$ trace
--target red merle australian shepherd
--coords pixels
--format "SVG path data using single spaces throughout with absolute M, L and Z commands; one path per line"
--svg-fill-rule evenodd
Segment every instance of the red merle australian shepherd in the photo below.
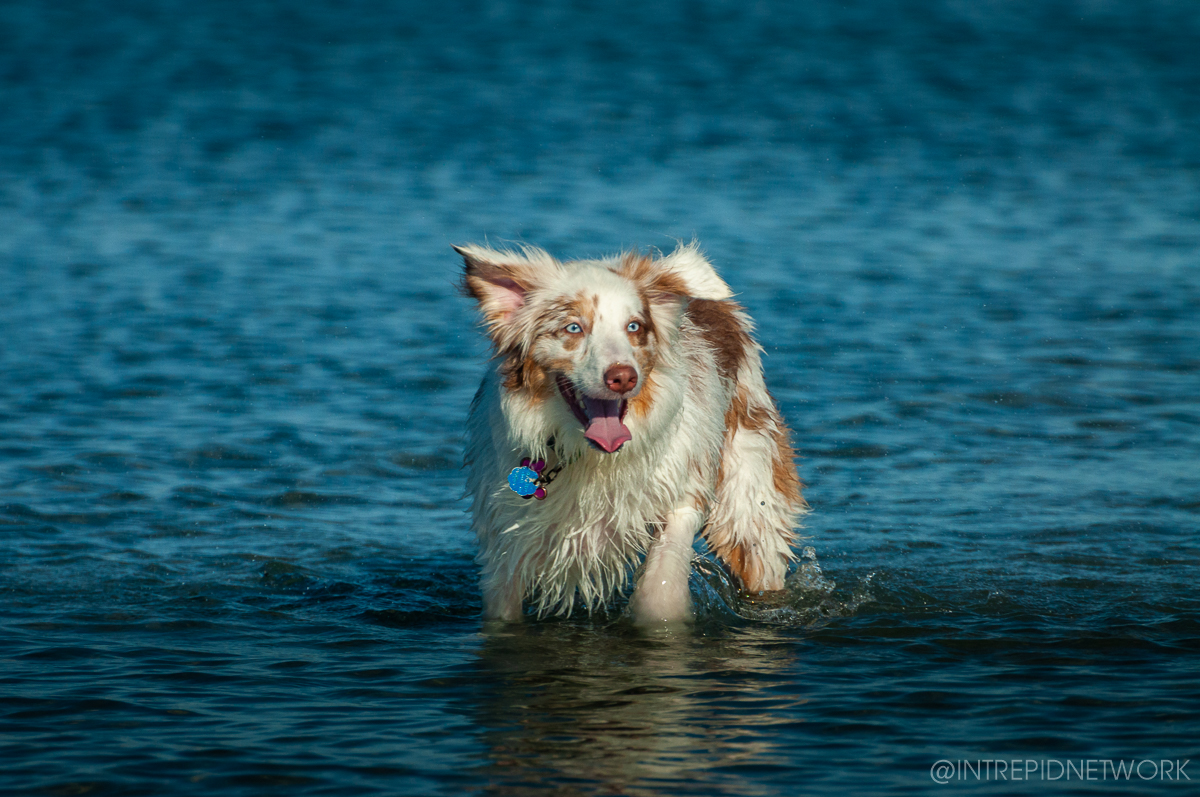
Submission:
M 464 288 L 475 300 L 497 353 L 470 409 L 466 458 L 475 529 L 479 541 L 485 618 L 508 621 L 520 620 L 527 600 L 539 613 L 569 613 L 577 600 L 592 608 L 622 588 L 642 557 L 629 607 L 640 625 L 687 622 L 693 616 L 688 584 L 695 536 L 699 533 L 747 592 L 782 590 L 798 518 L 806 511 L 787 429 L 764 383 L 760 348 L 752 338 L 753 323 L 694 242 L 660 258 L 631 253 L 604 259 L 559 262 L 541 249 L 499 250 L 473 245 L 455 247 L 465 260 Z

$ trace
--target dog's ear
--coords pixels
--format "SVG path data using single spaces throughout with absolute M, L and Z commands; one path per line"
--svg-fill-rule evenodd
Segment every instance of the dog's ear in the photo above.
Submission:
M 504 336 L 502 332 L 512 322 L 514 313 L 526 303 L 528 294 L 542 282 L 547 268 L 557 268 L 557 262 L 544 251 L 533 247 L 524 247 L 521 253 L 504 250 L 496 250 L 476 245 L 453 246 L 456 252 L 464 258 L 462 291 L 476 300 L 489 332 L 499 342 Z
M 651 276 L 652 289 L 673 295 L 696 299 L 719 300 L 730 298 L 733 294 L 729 287 L 717 274 L 714 268 L 700 250 L 698 242 L 694 240 L 687 245 L 680 243 L 670 255 L 652 261 Z
M 732 293 L 728 286 L 716 273 L 712 266 L 700 251 L 698 243 L 694 241 L 688 245 L 681 244 L 669 255 L 655 259 L 634 253 L 625 256 L 619 272 L 636 283 L 648 303 L 656 326 L 663 330 L 676 329 L 691 299 L 720 300 L 730 298 Z
M 681 244 L 669 255 L 655 259 L 634 253 L 626 255 L 622 261 L 620 273 L 636 282 L 654 304 L 670 304 L 685 305 L 689 299 L 720 300 L 730 298 L 732 293 L 728 286 L 717 274 L 707 259 L 701 252 L 697 241 L 687 244 Z

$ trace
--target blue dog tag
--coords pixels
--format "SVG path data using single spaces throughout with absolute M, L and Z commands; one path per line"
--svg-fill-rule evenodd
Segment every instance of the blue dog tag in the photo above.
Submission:
M 538 472 L 527 466 L 520 466 L 513 469 L 508 476 L 508 483 L 511 490 L 519 495 L 526 498 L 534 495 L 538 488 L 537 481 L 539 477 Z

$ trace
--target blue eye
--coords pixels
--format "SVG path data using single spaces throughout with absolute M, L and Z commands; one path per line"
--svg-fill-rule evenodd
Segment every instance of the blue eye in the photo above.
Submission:
M 579 324 L 574 322 L 569 324 L 565 327 L 565 331 L 570 334 L 581 334 L 583 330 Z
M 627 326 L 627 332 L 637 332 L 640 328 L 640 323 L 636 321 L 631 321 Z

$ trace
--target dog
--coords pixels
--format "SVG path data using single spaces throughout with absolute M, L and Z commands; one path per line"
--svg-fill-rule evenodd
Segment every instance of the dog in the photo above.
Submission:
M 796 471 L 790 433 L 766 387 L 752 321 L 694 241 L 665 256 L 630 252 L 602 259 L 561 262 L 541 249 L 524 245 L 517 251 L 470 245 L 453 247 L 463 259 L 462 289 L 474 299 L 495 351 L 492 363 L 472 403 L 467 424 L 465 457 L 486 620 L 520 621 L 527 601 L 539 615 L 568 615 L 579 602 L 591 610 L 624 589 L 639 559 L 643 559 L 628 606 L 637 625 L 688 623 L 694 618 L 688 583 L 697 533 L 748 593 L 783 590 L 798 521 L 807 510 Z

